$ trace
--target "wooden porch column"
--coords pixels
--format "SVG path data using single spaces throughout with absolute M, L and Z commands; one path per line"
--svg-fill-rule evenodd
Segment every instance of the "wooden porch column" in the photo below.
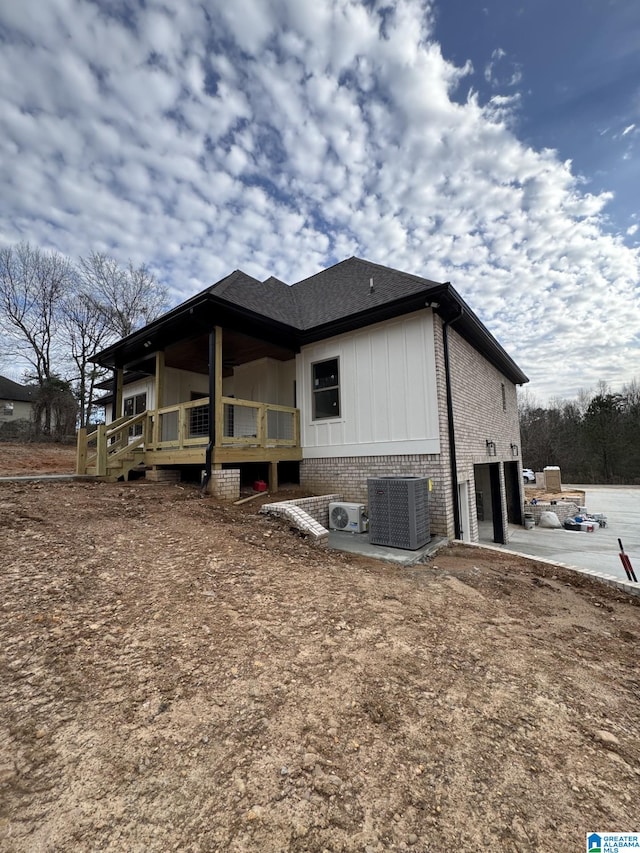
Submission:
M 278 465 L 277 461 L 270 462 L 269 481 L 269 489 L 272 494 L 278 491 Z
M 112 420 L 116 420 L 122 416 L 123 381 L 123 368 L 116 368 L 114 371 L 114 385 L 112 409 Z
M 213 456 L 215 447 L 221 445 L 223 423 L 222 404 L 222 329 L 216 325 L 209 333 L 209 352 L 208 367 L 209 375 L 209 393 L 208 428 L 209 438 L 205 458 L 205 483 L 209 482 L 212 469 L 221 467 L 221 463 L 213 463 Z
M 215 367 L 214 380 L 215 400 L 214 404 L 215 422 L 215 445 L 218 446 L 222 445 L 224 412 L 222 402 L 222 380 L 223 362 L 222 355 L 223 333 L 221 327 L 215 326 Z
M 164 351 L 157 351 L 155 359 L 155 409 L 158 410 L 163 406 L 164 402 L 165 366 L 165 355 Z M 161 440 L 161 430 L 160 417 L 157 413 L 154 418 L 153 443 L 156 447 Z
M 224 427 L 224 407 L 222 404 L 222 330 L 220 326 L 216 326 L 216 349 L 214 362 L 215 366 L 213 382 L 215 401 L 214 415 L 215 421 L 216 447 L 221 446 Z M 218 461 L 213 467 L 217 470 L 223 467 Z

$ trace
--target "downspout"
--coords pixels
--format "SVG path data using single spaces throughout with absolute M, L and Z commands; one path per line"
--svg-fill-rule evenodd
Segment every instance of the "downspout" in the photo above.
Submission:
M 208 419 L 208 435 L 209 439 L 206 450 L 205 461 L 205 475 L 202 484 L 202 491 L 205 492 L 212 475 L 212 456 L 216 441 L 215 430 L 215 407 L 216 401 L 215 397 L 216 389 L 216 332 L 214 327 L 209 334 L 209 396 Z
M 456 539 L 461 539 L 460 508 L 458 490 L 456 448 L 450 366 L 448 335 L 448 329 L 451 324 L 458 321 L 463 315 L 464 311 L 463 305 L 459 305 L 458 313 L 452 318 L 444 321 L 442 326 L 443 338 L 443 348 L 445 375 L 447 410 L 447 419 L 449 443 L 449 450 L 454 519 L 454 534 Z

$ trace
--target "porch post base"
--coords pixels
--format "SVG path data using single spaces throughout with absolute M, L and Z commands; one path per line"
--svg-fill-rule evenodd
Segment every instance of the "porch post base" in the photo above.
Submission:
M 239 499 L 240 495 L 240 469 L 214 469 L 211 473 L 211 477 L 207 485 L 207 493 L 219 500 L 231 502 Z

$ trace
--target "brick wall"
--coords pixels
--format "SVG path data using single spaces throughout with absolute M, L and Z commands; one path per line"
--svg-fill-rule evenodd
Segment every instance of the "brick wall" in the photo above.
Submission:
M 301 498 L 278 502 L 279 507 L 289 505 L 296 506 L 302 509 L 313 519 L 325 528 L 329 528 L 329 504 L 332 502 L 345 500 L 342 494 L 326 494 L 317 496 Z
M 520 435 L 515 386 L 455 331 L 449 328 L 449 346 L 456 445 L 457 483 L 469 481 L 469 535 L 472 542 L 478 540 L 478 529 L 475 499 L 476 492 L 474 466 L 498 463 L 504 531 L 508 532 L 507 506 L 504 462 L 516 462 L 521 469 L 521 458 L 513 456 L 511 444 L 517 445 L 520 452 Z M 300 464 L 300 484 L 314 494 L 333 492 L 342 494 L 344 500 L 368 504 L 367 479 L 371 477 L 398 476 L 426 476 L 432 480 L 433 489 L 430 495 L 430 520 L 432 533 L 453 538 L 455 531 L 453 508 L 453 487 L 450 468 L 442 321 L 435 316 L 434 336 L 440 445 L 440 454 L 351 457 L 332 457 L 320 459 L 304 459 Z M 496 456 L 488 456 L 486 443 L 487 439 L 496 443 Z M 521 511 L 523 490 L 519 483 Z
M 207 486 L 207 492 L 219 500 L 231 502 L 239 499 L 240 493 L 240 469 L 221 469 L 219 470 L 212 470 L 211 477 Z
M 575 517 L 579 512 L 579 508 L 577 504 L 568 502 L 560 502 L 556 504 L 546 503 L 539 503 L 535 505 L 526 505 L 524 509 L 525 513 L 532 515 L 536 524 L 539 523 L 541 513 L 545 511 L 549 511 L 553 512 L 557 515 L 560 522 L 563 523 L 566 519 Z
M 474 465 L 499 464 L 500 487 L 504 531 L 508 531 L 507 505 L 504 466 L 505 462 L 516 462 L 521 469 L 521 456 L 514 457 L 511 445 L 516 445 L 520 454 L 520 433 L 515 384 L 509 380 L 453 329 L 449 327 L 448 334 L 456 447 L 457 482 L 469 481 L 470 535 L 472 541 L 477 541 L 478 531 L 475 503 L 475 486 Z M 442 455 L 448 459 L 448 440 L 442 321 L 435 321 L 435 342 Z M 444 496 L 447 515 L 453 524 L 453 501 L 451 481 L 449 476 Z M 488 456 L 486 440 L 495 442 L 496 456 Z M 519 483 L 521 510 L 523 501 L 523 489 Z
M 445 514 L 445 493 L 448 487 L 443 474 L 440 455 L 416 455 L 353 457 L 336 457 L 317 459 L 305 459 L 300 464 L 300 484 L 306 489 L 317 494 L 332 492 L 341 494 L 343 500 L 368 505 L 367 479 L 373 477 L 398 476 L 426 476 L 432 480 L 433 490 L 430 495 L 430 524 L 432 533 L 439 535 L 447 535 L 447 520 Z

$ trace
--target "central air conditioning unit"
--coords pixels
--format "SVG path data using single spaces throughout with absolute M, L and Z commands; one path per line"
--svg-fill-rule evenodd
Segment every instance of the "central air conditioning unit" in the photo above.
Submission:
M 427 477 L 384 477 L 368 479 L 369 533 L 369 542 L 373 544 L 410 550 L 417 550 L 430 541 L 429 498 Z
M 357 503 L 335 502 L 329 503 L 329 527 L 333 530 L 347 531 L 357 533 L 364 533 L 367 529 L 367 521 L 365 513 L 365 506 Z

